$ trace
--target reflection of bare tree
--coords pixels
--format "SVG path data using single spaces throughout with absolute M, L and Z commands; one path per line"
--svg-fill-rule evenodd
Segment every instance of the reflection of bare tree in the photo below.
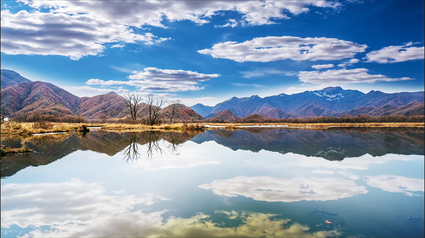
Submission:
M 159 142 L 161 133 L 157 131 L 148 131 L 147 138 L 148 138 L 147 149 L 147 153 L 146 151 L 147 157 L 147 159 L 152 159 L 154 151 L 161 154 L 163 153 L 163 151 L 158 142 Z
M 171 144 L 168 145 L 168 147 L 171 151 L 171 154 L 179 155 L 180 153 L 178 149 L 179 149 L 180 146 L 181 148 L 181 144 L 178 143 L 177 134 L 170 134 L 169 136 L 169 140 L 167 141 Z
M 143 136 L 144 137 L 139 140 L 145 142 L 146 142 L 146 158 L 150 160 L 153 157 L 154 153 L 157 154 L 163 154 L 164 151 L 160 145 L 159 141 L 160 143 L 162 133 L 158 131 L 147 131 L 142 134 Z M 131 161 L 136 161 L 141 158 L 141 154 L 139 152 L 139 145 L 137 142 L 137 134 L 132 134 L 129 146 L 124 149 L 123 152 L 124 156 L 124 160 L 128 162 Z
M 132 134 L 129 146 L 124 149 L 123 152 L 124 156 L 124 160 L 128 162 L 130 161 L 134 161 L 138 160 L 140 156 L 138 150 L 138 145 L 136 142 L 137 139 L 135 134 Z

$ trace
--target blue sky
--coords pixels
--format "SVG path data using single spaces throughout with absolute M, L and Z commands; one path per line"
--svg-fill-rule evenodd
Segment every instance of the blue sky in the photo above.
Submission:
M 21 0 L 17 1 L 1 1 L 1 68 L 14 70 L 33 81 L 39 80 L 52 83 L 65 89 L 78 96 L 91 96 L 114 91 L 121 94 L 137 92 L 143 95 L 153 94 L 172 100 L 178 100 L 189 106 L 198 103 L 212 106 L 233 96 L 243 97 L 253 95 L 266 96 L 284 93 L 289 94 L 339 85 L 346 89 L 356 89 L 364 92 L 379 90 L 385 92 L 424 91 L 424 0 L 330 1 L 305 0 L 301 1 L 193 1 L 67 1 Z

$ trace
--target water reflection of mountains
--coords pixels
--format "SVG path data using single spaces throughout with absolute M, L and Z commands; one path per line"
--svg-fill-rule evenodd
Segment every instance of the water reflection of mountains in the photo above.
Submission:
M 301 130 L 297 129 L 293 130 L 283 129 L 256 129 L 233 131 L 208 131 L 198 135 L 191 140 L 197 143 L 202 143 L 208 141 L 214 141 L 233 150 L 249 150 L 255 152 L 264 150 L 282 153 L 293 153 L 308 156 L 321 157 L 328 160 L 342 160 L 348 157 L 357 157 L 367 154 L 374 156 L 380 156 L 391 153 L 396 154 L 413 154 L 424 155 L 424 130 L 415 128 L 411 129 L 396 129 L 387 128 L 383 129 L 365 130 L 358 129 L 336 130 Z
M 73 152 L 79 150 L 88 150 L 105 154 L 112 156 L 131 147 L 137 143 L 141 145 L 151 144 L 162 139 L 168 142 L 173 146 L 178 145 L 187 141 L 194 137 L 194 134 L 190 133 L 161 132 L 155 131 L 120 133 L 101 131 L 94 131 L 84 135 L 75 133 L 71 134 L 46 135 L 42 136 L 36 136 L 22 140 L 18 138 L 14 138 L 2 140 L 2 144 L 14 147 L 19 147 L 23 144 L 35 151 L 31 154 L 17 155 L 3 158 L 1 162 L 1 177 L 8 177 L 29 166 L 34 166 L 45 165 L 60 159 Z M 124 159 L 129 160 L 127 159 L 124 154 Z M 158 147 L 158 144 L 153 145 Z
M 77 134 L 47 135 L 25 139 L 22 143 L 35 151 L 31 154 L 6 157 L 1 161 L 1 177 L 8 177 L 29 166 L 36 166 L 48 164 L 78 150 L 88 150 L 106 154 L 112 156 L 123 150 L 125 161 L 145 156 L 149 157 L 150 150 L 144 155 L 139 155 L 147 151 L 132 150 L 139 145 L 145 145 L 149 149 L 162 150 L 156 142 L 160 140 L 165 140 L 170 144 L 172 151 L 178 145 L 190 140 L 198 144 L 209 141 L 214 141 L 233 150 L 247 150 L 255 152 L 262 150 L 278 152 L 283 154 L 290 153 L 319 157 L 330 160 L 342 160 L 347 157 L 357 157 L 367 154 L 378 156 L 390 153 L 399 154 L 415 154 L 424 155 L 424 129 L 385 129 L 369 131 L 355 130 L 327 130 L 323 131 L 307 130 L 269 129 L 250 129 L 234 131 L 221 130 L 207 131 L 203 133 L 185 133 L 150 131 L 135 133 L 119 133 L 100 131 L 94 131 L 84 136 Z M 12 139 L 8 140 L 2 140 L 2 144 L 20 146 L 21 142 Z

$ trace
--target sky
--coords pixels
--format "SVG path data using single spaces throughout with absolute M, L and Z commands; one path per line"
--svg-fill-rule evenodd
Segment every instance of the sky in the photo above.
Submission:
M 284 93 L 289 94 L 335 86 L 367 92 L 377 90 L 389 93 L 398 92 L 415 92 L 424 90 L 424 0 L 346 0 L 342 1 L 296 0 L 263 1 L 225 0 L 172 0 L 133 1 L 119 0 L 100 1 L 50 0 L 1 0 L 1 68 L 13 70 L 33 81 L 42 81 L 52 83 L 80 97 L 104 94 L 113 91 L 123 95 L 134 92 L 146 97 L 150 94 L 173 101 L 177 100 L 189 106 L 199 103 L 211 106 L 233 97 L 268 96 Z

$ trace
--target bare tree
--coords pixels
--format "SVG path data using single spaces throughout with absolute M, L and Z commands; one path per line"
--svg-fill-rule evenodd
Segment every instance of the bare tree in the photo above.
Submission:
M 132 94 L 123 95 L 126 103 L 129 108 L 130 112 L 130 116 L 132 121 L 136 121 L 137 119 L 138 104 L 142 101 L 142 97 L 140 95 L 132 93 Z
M 97 117 L 103 122 L 101 123 L 106 123 L 106 122 L 108 118 L 108 116 L 104 113 L 101 114 Z
M 173 122 L 178 111 L 178 107 L 180 103 L 180 100 L 174 100 L 176 101 L 171 101 L 171 103 L 169 107 L 170 109 L 170 123 L 172 123 Z
M 149 95 L 147 98 L 148 109 L 147 124 L 149 125 L 153 125 L 157 122 L 159 122 L 159 113 L 161 109 L 161 107 L 165 104 L 165 100 L 161 99 L 162 100 L 155 100 L 154 96 L 153 95 Z

